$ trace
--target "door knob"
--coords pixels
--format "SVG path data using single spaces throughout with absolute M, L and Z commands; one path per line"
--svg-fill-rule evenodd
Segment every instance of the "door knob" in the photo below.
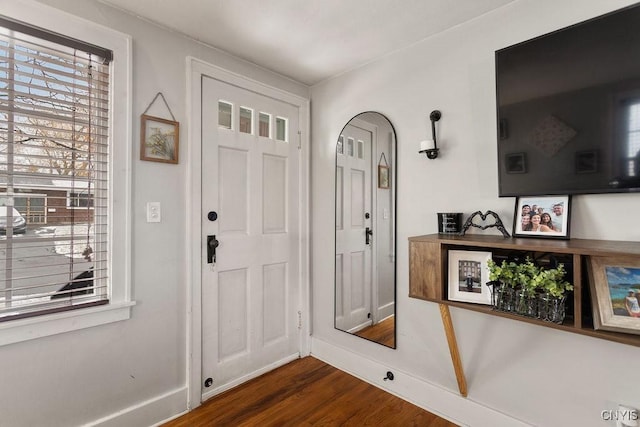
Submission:
M 216 262 L 216 249 L 219 245 L 219 241 L 217 240 L 215 235 L 211 235 L 207 236 L 207 263 L 211 264 Z

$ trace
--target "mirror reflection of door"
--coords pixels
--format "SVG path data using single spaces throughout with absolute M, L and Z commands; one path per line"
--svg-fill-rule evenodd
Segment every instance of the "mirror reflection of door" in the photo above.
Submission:
M 335 328 L 395 349 L 395 195 L 396 191 L 395 134 L 392 125 L 383 115 L 372 111 L 355 116 L 342 130 L 336 145 L 336 190 L 335 311 Z M 381 178 L 378 171 L 387 168 L 382 182 L 378 182 Z

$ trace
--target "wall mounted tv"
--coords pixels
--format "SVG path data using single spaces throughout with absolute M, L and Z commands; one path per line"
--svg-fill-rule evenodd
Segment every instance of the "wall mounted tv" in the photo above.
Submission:
M 640 6 L 633 6 L 497 51 L 495 55 L 497 92 L 499 196 L 628 192 L 640 192 L 640 29 Z

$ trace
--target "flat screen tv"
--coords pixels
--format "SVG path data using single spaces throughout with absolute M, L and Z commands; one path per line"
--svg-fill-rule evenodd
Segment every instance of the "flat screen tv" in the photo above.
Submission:
M 640 192 L 640 6 L 626 8 L 495 52 L 497 95 L 499 196 Z

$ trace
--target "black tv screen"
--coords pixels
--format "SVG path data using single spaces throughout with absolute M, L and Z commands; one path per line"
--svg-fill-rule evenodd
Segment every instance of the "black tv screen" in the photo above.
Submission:
M 640 192 L 640 7 L 633 6 L 497 51 L 495 55 L 497 92 L 499 196 L 628 192 Z

